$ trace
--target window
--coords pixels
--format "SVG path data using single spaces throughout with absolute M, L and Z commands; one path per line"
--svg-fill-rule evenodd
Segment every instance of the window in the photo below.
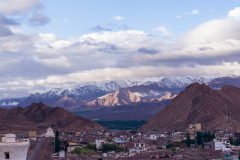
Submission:
M 9 152 L 4 152 L 5 155 L 5 159 L 10 159 Z

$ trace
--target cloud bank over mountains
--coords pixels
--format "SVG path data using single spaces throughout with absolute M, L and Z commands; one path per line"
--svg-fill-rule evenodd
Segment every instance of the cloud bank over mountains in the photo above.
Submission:
M 92 27 L 90 26 L 91 33 L 83 35 L 79 37 L 71 37 L 64 39 L 59 36 L 52 33 L 27 33 L 22 30 L 22 24 L 28 24 L 34 27 L 38 27 L 43 26 L 50 22 L 50 18 L 43 12 L 42 0 L 28 0 L 18 5 L 11 5 L 20 3 L 16 0 L 4 0 L 0 2 L 0 36 L 0 98 L 6 93 L 11 94 L 16 97 L 28 95 L 29 93 L 42 92 L 54 86 L 90 81 L 99 81 L 119 79 L 131 79 L 151 77 L 169 76 L 204 75 L 219 75 L 240 74 L 240 6 L 229 11 L 224 18 L 208 21 L 186 32 L 179 37 L 174 36 L 170 31 L 170 27 L 158 26 L 153 27 L 154 32 L 145 32 L 140 30 L 128 29 L 113 31 L 109 28 L 104 28 L 99 25 Z M 122 17 L 117 16 L 113 19 L 122 20 Z M 19 15 L 23 19 L 19 21 Z M 197 9 L 194 13 L 198 15 Z

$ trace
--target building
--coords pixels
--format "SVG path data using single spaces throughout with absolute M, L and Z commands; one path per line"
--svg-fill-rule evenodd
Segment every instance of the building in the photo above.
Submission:
M 76 147 L 80 147 L 81 146 L 77 143 L 71 142 L 67 143 L 69 144 L 69 147 L 67 147 L 67 152 L 72 152 Z
M 57 153 L 54 153 L 52 156 L 52 160 L 57 160 L 64 159 L 65 155 L 65 151 L 61 151 Z
M 225 141 L 219 141 L 215 139 L 216 140 L 209 142 L 211 143 L 204 143 L 204 150 L 215 150 L 228 151 L 232 151 L 231 146 L 231 144 Z
M 36 138 L 37 136 L 37 135 L 36 131 L 29 131 L 28 134 L 29 134 L 29 138 Z
M 104 140 L 95 140 L 96 146 L 97 149 L 101 148 L 101 145 L 106 143 L 110 143 L 108 141 Z
M 6 137 L 4 137 L 6 136 L 2 137 L 2 142 L 6 142 Z
M 197 123 L 193 125 L 191 124 L 190 124 L 187 130 L 190 131 L 201 131 L 201 123 Z
M 120 139 L 113 139 L 114 144 L 115 144 L 124 148 L 128 146 L 127 145 L 128 141 L 124 141 Z
M 55 133 L 54 135 L 53 130 L 50 126 L 47 130 L 46 137 L 55 137 Z
M 150 138 L 149 139 L 153 140 L 157 140 L 157 136 L 155 135 L 150 135 Z
M 12 134 L 7 134 L 6 137 L 6 142 L 4 142 L 0 143 L 0 159 L 2 160 L 2 159 L 19 160 L 26 160 L 27 156 L 28 149 L 29 145 L 29 141 L 27 140 L 16 141 L 16 135 Z
M 146 150 L 147 150 L 145 146 L 145 142 L 137 142 L 139 143 L 134 143 L 134 148 L 136 149 L 137 153 L 142 153 Z

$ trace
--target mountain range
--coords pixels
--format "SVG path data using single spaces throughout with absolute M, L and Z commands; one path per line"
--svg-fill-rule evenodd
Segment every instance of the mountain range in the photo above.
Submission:
M 41 93 L 32 94 L 21 102 L 16 105 L 18 106 L 25 107 L 35 102 L 42 102 L 47 105 L 54 107 L 62 107 L 71 110 L 78 108 L 81 110 L 82 105 L 86 106 L 87 105 L 92 106 L 98 104 L 102 106 L 119 105 L 128 103 L 135 102 L 142 100 L 149 100 L 155 98 L 159 98 L 165 95 L 170 92 L 174 94 L 174 93 L 178 93 L 188 85 L 194 82 L 205 83 L 208 81 L 202 77 L 172 77 L 170 78 L 157 78 L 143 81 L 135 80 L 120 80 L 116 81 L 96 82 L 82 83 L 78 85 L 73 86 L 69 88 L 55 88 L 45 93 L 39 94 Z M 118 100 L 113 100 L 115 102 L 110 102 L 111 100 L 106 101 L 106 97 L 110 97 L 115 95 L 118 95 Z M 122 93 L 126 93 L 129 95 L 137 99 L 127 99 L 130 98 Z M 119 97 L 124 96 L 126 99 Z M 118 94 L 115 92 L 120 92 Z
M 68 110 L 90 119 L 111 120 L 116 118 L 120 120 L 137 119 L 148 119 L 150 118 L 159 111 L 164 108 L 162 104 L 167 105 L 177 94 L 183 90 L 190 84 L 196 82 L 201 84 L 204 83 L 212 89 L 217 90 L 226 84 L 240 87 L 240 76 L 229 76 L 227 77 L 221 77 L 213 79 L 208 79 L 201 77 L 179 77 L 159 78 L 155 78 L 144 80 L 124 80 L 100 82 L 94 82 L 82 83 L 66 88 L 54 88 L 47 92 L 40 94 L 41 93 L 31 94 L 28 98 L 10 99 L 2 99 L 0 104 L 5 104 L 0 107 L 9 108 L 14 107 L 14 105 L 23 107 L 27 107 L 33 103 L 41 102 L 49 106 L 56 107 L 61 107 Z M 126 116 L 122 116 L 128 114 L 128 112 L 136 113 L 129 118 Z M 147 115 L 143 116 L 144 111 Z M 4 105 L 6 104 L 15 104 L 13 105 Z M 127 105 L 130 109 L 126 109 Z M 155 104 L 159 102 L 159 105 Z

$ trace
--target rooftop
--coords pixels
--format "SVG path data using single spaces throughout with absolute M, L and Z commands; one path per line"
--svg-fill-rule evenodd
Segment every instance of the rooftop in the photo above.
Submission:
M 127 141 L 124 141 L 120 139 L 114 139 L 113 141 L 117 143 L 127 143 Z

